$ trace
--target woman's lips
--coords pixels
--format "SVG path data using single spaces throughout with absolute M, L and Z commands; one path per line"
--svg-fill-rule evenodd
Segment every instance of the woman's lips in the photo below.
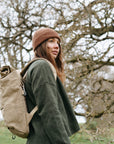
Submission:
M 53 54 L 56 55 L 59 53 L 56 51 L 52 51 Z

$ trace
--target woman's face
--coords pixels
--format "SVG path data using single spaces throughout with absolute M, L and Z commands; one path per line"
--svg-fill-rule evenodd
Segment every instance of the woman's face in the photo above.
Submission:
M 55 38 L 51 38 L 47 40 L 46 45 L 48 49 L 48 51 L 52 58 L 56 59 L 56 57 L 57 57 L 60 50 L 59 44 L 59 42 L 60 44 L 59 39 Z

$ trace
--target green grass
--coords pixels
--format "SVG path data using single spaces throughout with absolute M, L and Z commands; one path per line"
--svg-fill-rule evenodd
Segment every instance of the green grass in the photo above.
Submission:
M 85 132 L 79 132 L 71 137 L 70 139 L 71 139 L 72 144 L 111 144 L 113 140 L 110 136 L 107 136 L 103 137 L 105 136 L 100 136 L 92 134 L 91 133 L 89 130 L 90 133 L 89 134 Z
M 91 132 L 93 131 L 81 129 L 78 133 L 74 134 L 70 139 L 71 140 L 71 144 L 113 144 L 114 142 L 114 137 L 113 139 L 114 133 L 114 128 L 110 129 L 110 134 L 108 135 L 96 135 L 93 133 Z M 12 135 L 7 128 L 4 127 L 3 124 L 0 123 L 0 144 L 26 144 L 26 139 L 21 139 L 23 138 L 16 137 L 16 139 L 12 139 Z
M 4 127 L 0 127 L 0 144 L 26 144 L 26 139 L 24 139 L 17 137 L 14 139 L 12 139 L 12 135 L 9 131 L 9 130 Z

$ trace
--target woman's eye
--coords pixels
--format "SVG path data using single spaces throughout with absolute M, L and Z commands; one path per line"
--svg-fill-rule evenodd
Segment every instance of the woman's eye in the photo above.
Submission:
M 53 40 L 49 40 L 49 42 L 53 42 Z

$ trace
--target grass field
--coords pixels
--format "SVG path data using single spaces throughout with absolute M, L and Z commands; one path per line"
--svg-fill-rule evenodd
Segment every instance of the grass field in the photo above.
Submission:
M 110 133 L 109 131 L 108 134 L 96 135 L 89 130 L 80 130 L 80 132 L 77 132 L 79 133 L 73 135 L 70 139 L 71 139 L 71 144 L 114 144 L 114 129 L 110 129 Z M 26 139 L 21 139 L 23 138 L 16 137 L 16 139 L 12 139 L 12 135 L 7 128 L 5 128 L 1 123 L 0 128 L 0 144 L 26 144 Z

